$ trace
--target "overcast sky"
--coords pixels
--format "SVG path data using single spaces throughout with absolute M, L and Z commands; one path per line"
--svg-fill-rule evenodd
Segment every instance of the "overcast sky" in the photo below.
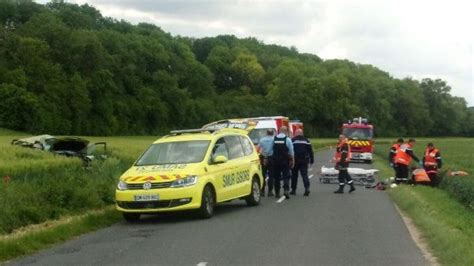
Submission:
M 266 0 L 124 0 L 69 0 L 74 3 L 87 3 L 94 6 L 101 11 L 103 15 L 126 20 L 133 23 L 146 22 L 155 24 L 171 34 L 193 37 L 215 36 L 221 34 L 233 34 L 239 37 L 255 37 L 269 44 L 277 44 L 287 46 L 295 46 L 301 52 L 313 53 L 325 59 L 348 59 L 355 62 L 374 65 L 398 78 L 410 76 L 417 79 L 427 77 L 445 79 L 452 88 L 452 94 L 466 98 L 470 106 L 474 106 L 474 89 L 473 22 L 474 10 L 471 1 L 449 0 L 442 1 L 402 0 L 312 1 Z

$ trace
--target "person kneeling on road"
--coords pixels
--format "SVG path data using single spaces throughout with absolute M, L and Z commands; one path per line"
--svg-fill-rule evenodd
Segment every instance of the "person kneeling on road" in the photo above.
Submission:
M 273 158 L 271 176 L 274 182 L 275 195 L 278 199 L 280 196 L 281 181 L 283 178 L 284 197 L 289 200 L 289 191 L 290 169 L 294 167 L 294 154 L 293 145 L 291 139 L 287 137 L 288 131 L 287 127 L 283 126 L 280 129 L 280 133 L 274 137 L 273 152 Z
M 292 140 L 293 145 L 294 149 L 295 159 L 295 165 L 292 171 L 291 184 L 291 195 L 296 195 L 296 191 L 298 179 L 299 171 L 302 177 L 305 190 L 304 196 L 308 196 L 310 192 L 310 182 L 308 176 L 308 164 L 314 164 L 314 157 L 312 147 L 310 142 L 307 138 L 303 136 L 303 129 L 296 129 L 295 136 Z
M 339 185 L 339 189 L 333 192 L 339 194 L 344 193 L 344 188 L 346 181 L 350 186 L 349 194 L 355 190 L 354 184 L 351 177 L 348 172 L 349 165 L 351 154 L 350 146 L 347 139 L 344 135 L 339 135 L 339 142 L 336 149 L 336 154 L 334 159 L 336 162 L 335 168 L 339 171 L 338 175 Z

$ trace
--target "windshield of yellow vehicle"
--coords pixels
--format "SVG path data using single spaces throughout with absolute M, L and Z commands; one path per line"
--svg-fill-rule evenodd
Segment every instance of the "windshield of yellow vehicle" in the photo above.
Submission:
M 151 145 L 141 157 L 140 157 L 135 165 L 137 166 L 152 165 L 169 164 L 173 164 L 194 163 L 201 162 L 204 158 L 209 145 L 210 141 L 206 140 L 198 140 L 194 141 L 178 141 L 174 142 L 158 143 Z

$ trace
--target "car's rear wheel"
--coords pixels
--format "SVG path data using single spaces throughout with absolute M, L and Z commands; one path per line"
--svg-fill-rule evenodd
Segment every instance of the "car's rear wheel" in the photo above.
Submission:
M 137 222 L 140 218 L 140 213 L 127 213 L 123 212 L 122 214 L 124 219 L 128 222 Z
M 249 195 L 245 198 L 247 205 L 252 206 L 254 206 L 259 205 L 261 198 L 261 192 L 260 185 L 257 178 L 255 176 L 252 180 L 251 189 L 251 191 Z
M 205 219 L 212 217 L 215 207 L 215 198 L 214 191 L 210 185 L 206 185 L 204 189 L 202 194 L 201 205 L 198 211 L 199 217 Z

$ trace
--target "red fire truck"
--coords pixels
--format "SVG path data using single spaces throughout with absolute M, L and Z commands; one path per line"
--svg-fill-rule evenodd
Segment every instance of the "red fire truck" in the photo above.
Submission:
M 374 144 L 373 135 L 373 125 L 369 124 L 366 118 L 359 117 L 345 123 L 342 126 L 342 134 L 348 138 L 352 153 L 351 160 L 356 161 L 362 161 L 366 162 L 371 163 L 373 159 Z
M 303 122 L 302 122 L 298 120 L 293 120 L 289 121 L 289 127 L 290 137 L 294 137 L 298 129 L 304 130 Z

